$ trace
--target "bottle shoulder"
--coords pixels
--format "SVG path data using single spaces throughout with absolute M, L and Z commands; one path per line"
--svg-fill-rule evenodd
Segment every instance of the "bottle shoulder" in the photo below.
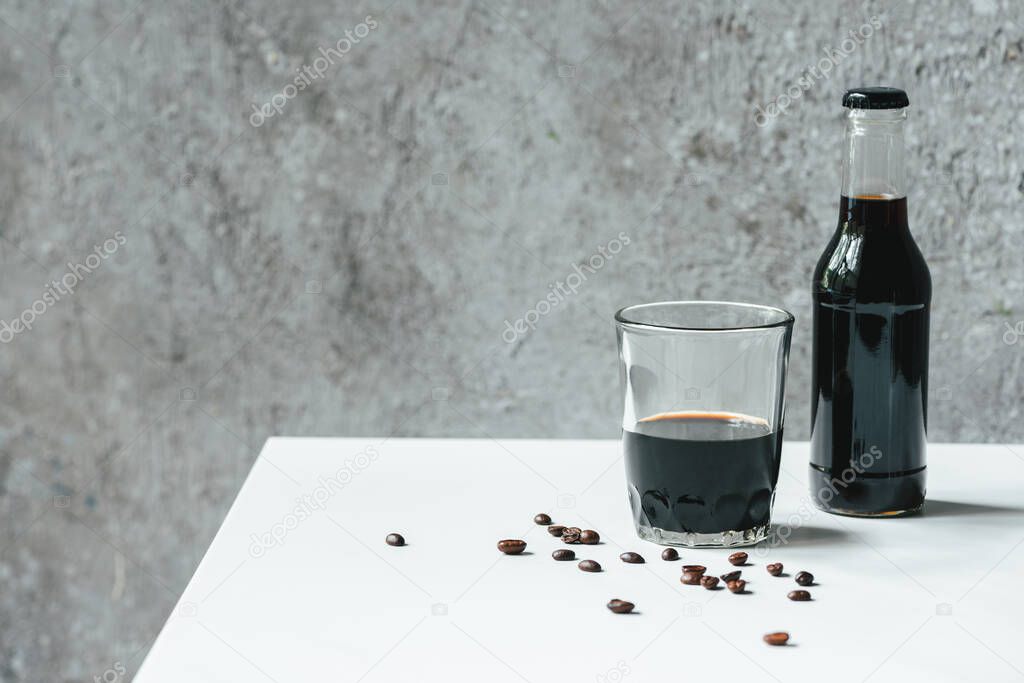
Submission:
M 851 230 L 841 223 L 821 256 L 814 271 L 813 286 L 815 292 L 853 298 L 861 302 L 929 303 L 931 298 L 931 278 L 929 269 L 921 251 L 906 227 L 869 230 Z

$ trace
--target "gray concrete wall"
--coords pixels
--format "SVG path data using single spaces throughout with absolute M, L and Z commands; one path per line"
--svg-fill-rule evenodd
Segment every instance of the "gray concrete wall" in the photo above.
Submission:
M 808 429 L 809 275 L 835 224 L 843 87 L 876 83 L 900 84 L 910 92 L 909 153 L 911 222 L 934 275 L 931 439 L 1024 442 L 1021 404 L 1024 334 L 1024 224 L 1021 216 L 1024 13 L 1012 0 L 902 2 L 517 2 L 470 0 L 399 2 L 37 2 L 9 0 L 0 7 L 0 317 L 9 322 L 39 300 L 33 325 L 0 347 L 0 584 L 0 680 L 89 680 L 121 664 L 130 678 L 194 569 L 265 438 L 271 435 L 362 435 L 612 437 L 617 433 L 617 383 L 612 312 L 623 304 L 670 298 L 741 299 L 784 305 L 798 316 L 789 381 L 788 437 L 806 438 Z M 512 344 L 502 332 L 622 230 L 631 243 Z M 879 27 L 807 84 L 784 114 L 759 127 L 755 114 L 874 16 Z M 285 87 L 349 30 L 356 39 L 294 93 Z M 46 300 L 48 282 L 65 277 L 79 263 L 74 291 Z M 266 102 L 282 105 L 269 116 L 251 108 Z

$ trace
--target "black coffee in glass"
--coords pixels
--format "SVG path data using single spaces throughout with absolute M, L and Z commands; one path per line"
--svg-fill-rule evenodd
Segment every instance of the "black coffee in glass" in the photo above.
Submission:
M 692 547 L 729 547 L 755 544 L 768 536 L 775 488 L 778 480 L 785 407 L 784 384 L 794 316 L 779 308 L 745 303 L 684 301 L 646 304 L 624 308 L 616 314 L 623 393 L 622 434 L 628 496 L 636 532 L 641 538 L 665 545 Z
M 676 533 L 712 534 L 728 529 L 750 529 L 768 525 L 780 465 L 782 430 L 772 431 L 764 419 L 730 413 L 680 412 L 650 416 L 639 421 L 632 430 L 623 429 L 623 441 L 630 500 L 635 515 L 646 519 L 650 526 Z

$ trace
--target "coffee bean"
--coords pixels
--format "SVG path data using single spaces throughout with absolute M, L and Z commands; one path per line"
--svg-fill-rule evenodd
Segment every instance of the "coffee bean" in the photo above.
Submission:
M 625 552 L 620 555 L 621 560 L 626 563 L 638 564 L 645 563 L 645 561 L 643 557 L 637 553 L 633 552 Z
M 726 586 L 730 592 L 739 594 L 745 592 L 746 581 L 739 579 L 726 582 Z
M 661 552 L 661 558 L 666 561 L 676 561 L 679 557 L 678 551 L 674 548 L 667 548 Z
M 703 575 L 706 571 L 706 567 L 702 565 L 683 565 L 681 569 L 683 573 L 691 572 L 696 573 L 699 575 Z
M 550 516 L 544 513 L 538 513 L 534 518 L 535 524 L 544 526 L 551 525 L 552 521 Z
M 579 569 L 586 572 L 601 572 L 602 570 L 601 565 L 596 561 L 590 559 L 581 561 L 578 565 Z
M 772 563 L 767 565 L 766 569 L 769 574 L 773 576 L 777 577 L 781 575 L 783 571 L 783 563 Z
M 702 576 L 700 582 L 703 587 L 708 590 L 713 590 L 717 588 L 719 582 L 719 578 L 714 576 Z
M 728 558 L 729 563 L 735 566 L 741 566 L 746 564 L 748 559 L 748 554 L 745 552 L 738 552 L 731 554 Z
M 579 543 L 591 545 L 599 543 L 600 539 L 599 533 L 593 530 L 585 530 L 580 533 Z
M 608 609 L 617 614 L 624 614 L 629 613 L 634 609 L 635 605 L 630 602 L 621 600 L 616 598 L 611 600 L 607 605 Z
M 814 576 L 810 573 L 805 571 L 801 571 L 796 575 L 794 580 L 801 586 L 811 586 L 814 582 Z
M 506 539 L 498 542 L 497 547 L 501 552 L 510 555 L 517 555 L 523 552 L 527 545 L 525 541 L 517 539 Z
M 742 573 L 740 570 L 736 570 L 729 572 L 722 575 L 720 577 L 723 581 L 727 583 L 731 581 L 734 581 L 739 579 Z
M 808 601 L 811 599 L 811 595 L 808 591 L 804 590 L 795 590 L 788 593 L 788 599 L 795 601 Z
M 688 585 L 700 585 L 702 577 L 701 572 L 694 572 L 683 572 L 680 579 L 681 583 Z
M 561 539 L 564 543 L 571 544 L 577 543 L 580 541 L 581 531 L 578 527 L 567 527 L 562 531 Z
M 400 534 L 396 533 L 392 533 L 387 535 L 386 539 L 386 543 L 391 546 L 405 546 L 405 541 L 404 537 Z
M 552 558 L 557 561 L 569 561 L 575 559 L 575 553 L 571 549 L 556 549 L 552 554 Z
M 553 536 L 560 537 L 563 533 L 566 527 L 561 525 L 552 525 L 547 527 L 547 532 Z
M 764 642 L 773 646 L 782 646 L 786 645 L 790 637 L 787 632 L 775 632 L 773 633 L 765 634 L 763 637 Z

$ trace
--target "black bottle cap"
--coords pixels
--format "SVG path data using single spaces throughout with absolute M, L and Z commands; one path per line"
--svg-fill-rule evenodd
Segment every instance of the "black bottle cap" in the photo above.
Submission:
M 852 109 L 897 109 L 909 107 L 909 100 L 906 92 L 898 88 L 886 87 L 862 87 L 847 90 L 842 99 L 843 106 Z

